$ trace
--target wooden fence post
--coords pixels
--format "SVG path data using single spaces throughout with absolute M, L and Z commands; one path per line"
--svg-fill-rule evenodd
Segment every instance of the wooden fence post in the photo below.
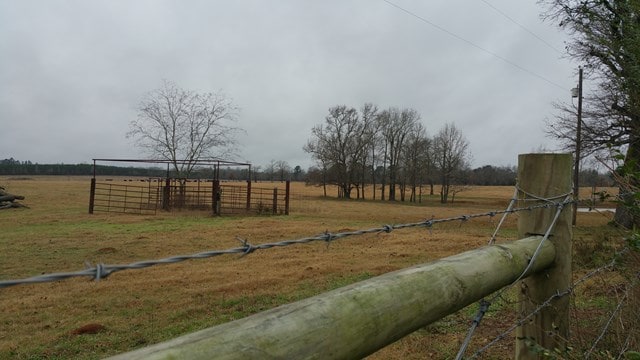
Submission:
M 163 202 L 162 206 L 163 210 L 168 211 L 170 210 L 171 204 L 170 206 L 171 196 L 171 181 L 169 177 L 167 177 L 165 183 L 165 185 L 163 189 Z
M 96 181 L 95 177 L 94 176 L 91 180 L 90 195 L 89 210 L 89 214 L 93 214 L 94 212 L 95 199 Z
M 519 156 L 518 174 L 517 175 L 519 190 L 518 198 L 520 208 L 540 204 L 545 202 L 534 198 L 551 199 L 555 202 L 563 202 L 572 190 L 572 154 L 524 154 Z M 560 292 L 567 290 L 571 283 L 571 248 L 572 230 L 571 226 L 572 216 L 571 208 L 568 204 L 561 213 L 549 238 L 556 248 L 556 258 L 553 266 L 546 270 L 522 280 L 520 287 L 518 317 L 522 318 L 531 313 L 541 304 Z M 569 332 L 569 312 L 570 298 L 565 296 L 553 300 L 549 306 L 533 316 L 531 320 L 516 329 L 516 359 L 539 359 L 543 350 L 566 349 Z M 520 212 L 518 220 L 518 233 L 521 238 L 536 235 L 544 235 L 556 215 L 558 207 L 554 206 L 549 208 L 543 208 Z
M 212 206 L 213 214 L 216 215 L 220 215 L 221 209 L 221 191 L 220 184 L 219 180 L 213 180 L 212 185 Z
M 276 187 L 274 187 L 273 192 L 273 201 L 272 212 L 273 214 L 277 214 L 278 210 L 278 188 Z
M 290 180 L 287 180 L 286 182 L 285 195 L 285 215 L 289 215 L 290 197 Z
M 248 212 L 251 208 L 251 180 L 247 180 L 247 192 L 246 205 L 246 209 Z

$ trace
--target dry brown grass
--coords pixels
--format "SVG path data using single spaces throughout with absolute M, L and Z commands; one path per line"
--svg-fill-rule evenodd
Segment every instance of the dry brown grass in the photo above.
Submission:
M 319 293 L 361 279 L 461 252 L 486 244 L 498 218 L 480 218 L 462 224 L 457 222 L 437 225 L 432 232 L 422 229 L 399 230 L 391 233 L 353 237 L 334 242 L 329 246 L 320 243 L 264 250 L 245 257 L 226 256 L 116 273 L 99 282 L 81 278 L 52 283 L 17 286 L 0 290 L 0 358 L 37 359 L 98 358 L 154 343 Z M 27 196 L 23 203 L 31 208 L 1 211 L 0 254 L 0 280 L 22 278 L 45 273 L 81 270 L 84 262 L 118 264 L 239 246 L 236 236 L 255 244 L 297 238 L 326 232 L 338 232 L 502 209 L 514 192 L 511 187 L 477 187 L 458 194 L 454 204 L 440 205 L 435 196 L 418 205 L 365 201 L 320 200 L 321 189 L 294 183 L 294 197 L 291 217 L 211 217 L 207 214 L 190 212 L 160 213 L 155 216 L 108 214 L 88 215 L 89 180 L 85 178 L 45 177 L 32 179 L 0 178 L 0 183 L 13 193 Z M 414 334 L 373 355 L 371 359 L 446 357 L 456 352 L 471 317 L 463 312 Z M 595 226 L 604 225 L 610 218 L 596 214 L 580 214 L 579 222 Z M 501 240 L 514 239 L 516 216 L 507 221 Z M 490 329 L 476 340 L 480 344 L 489 337 Z M 494 351 L 510 351 L 509 344 Z M 272 187 L 280 184 L 258 184 Z

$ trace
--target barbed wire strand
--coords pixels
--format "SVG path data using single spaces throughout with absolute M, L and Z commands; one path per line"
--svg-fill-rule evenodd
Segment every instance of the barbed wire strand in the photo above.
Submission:
M 559 218 L 562 211 L 567 204 L 574 203 L 571 199 L 572 194 L 566 194 L 563 202 L 553 203 L 557 208 L 555 215 L 552 221 L 549 225 L 543 237 L 540 241 L 527 265 L 515 281 L 508 285 L 502 288 L 488 300 L 482 299 L 480 302 L 480 307 L 462 344 L 456 357 L 456 360 L 460 360 L 462 359 L 475 332 L 488 308 L 488 306 L 505 292 L 512 287 L 525 276 L 534 264 L 539 254 L 543 244 L 547 241 Z M 548 201 L 548 199 L 537 197 L 541 201 Z
M 512 209 L 517 200 L 518 190 L 516 187 L 514 190 L 514 194 L 510 200 L 509 204 L 505 212 L 506 213 L 503 213 L 501 218 L 488 243 L 488 245 L 492 245 L 495 243 L 497 235 L 507 217 L 510 213 L 509 211 Z
M 471 357 L 471 359 L 476 358 L 489 348 L 505 338 L 508 335 L 518 327 L 526 323 L 529 319 L 537 314 L 545 308 L 551 305 L 552 301 L 556 299 L 573 293 L 576 288 L 587 280 L 604 271 L 614 267 L 618 263 L 618 258 L 628 251 L 630 250 L 627 246 L 620 251 L 614 254 L 613 258 L 608 264 L 593 270 L 585 275 L 581 278 L 573 283 L 574 284 L 562 292 L 558 291 L 552 295 L 531 312 L 517 321 L 510 327 L 502 333 L 497 336 L 491 341 L 475 352 Z
M 479 309 L 473 320 L 470 328 L 456 356 L 456 359 L 461 359 L 465 352 L 477 327 L 479 326 L 484 316 L 490 307 L 491 303 L 483 298 L 479 303 Z M 505 212 L 502 215 L 501 219 L 497 225 L 487 245 L 494 245 L 497 235 L 503 224 L 517 200 L 518 190 L 516 187 L 514 193 Z
M 434 224 L 456 221 L 464 222 L 474 218 L 487 216 L 492 217 L 498 214 L 503 215 L 489 242 L 490 245 L 494 243 L 498 232 L 508 215 L 514 213 L 541 208 L 558 207 L 556 215 L 525 269 L 514 282 L 498 291 L 489 301 L 483 299 L 479 302 L 480 307 L 472 322 L 471 327 L 456 359 L 461 359 L 484 315 L 493 301 L 501 296 L 507 290 L 524 277 L 533 264 L 544 242 L 548 237 L 558 218 L 561 211 L 567 204 L 591 201 L 587 200 L 578 200 L 570 201 L 570 193 L 564 194 L 549 198 L 543 198 L 529 193 L 516 186 L 515 193 L 506 210 L 502 210 L 438 219 L 433 219 L 414 223 L 391 225 L 385 225 L 381 227 L 333 234 L 328 231 L 320 235 L 298 239 L 253 245 L 245 239 L 237 237 L 243 246 L 229 249 L 207 251 L 189 255 L 183 255 L 154 260 L 141 261 L 125 265 L 110 265 L 98 264 L 93 268 L 89 263 L 87 269 L 81 271 L 53 273 L 22 279 L 0 281 L 0 289 L 16 285 L 59 281 L 74 277 L 80 277 L 89 276 L 98 281 L 105 278 L 114 272 L 133 269 L 141 269 L 160 264 L 169 264 L 194 259 L 204 259 L 226 254 L 239 254 L 243 257 L 257 250 L 263 250 L 271 248 L 322 241 L 326 242 L 328 247 L 332 241 L 351 236 L 383 232 L 388 233 L 393 230 L 416 227 L 426 227 L 431 230 Z M 571 294 L 575 288 L 583 282 L 601 272 L 615 265 L 617 257 L 615 255 L 612 262 L 587 274 L 563 292 L 557 292 L 541 304 L 529 314 L 522 318 L 492 341 L 475 352 L 471 357 L 474 358 L 481 354 L 547 306 L 555 299 Z M 518 199 L 522 201 L 543 201 L 545 204 L 525 207 L 513 208 L 519 190 L 532 199 Z M 585 355 L 587 357 L 592 353 L 597 343 L 601 340 L 624 300 L 623 298 L 592 347 Z M 560 203 L 552 201 L 565 196 L 564 202 Z M 628 297 L 628 289 L 624 297 Z M 621 255 L 624 251 L 616 254 Z
M 567 196 L 572 195 L 572 192 L 569 192 L 553 196 L 546 197 L 542 197 L 531 193 L 523 189 L 517 184 L 514 186 L 516 187 L 516 191 L 521 193 L 527 196 L 527 198 L 522 198 L 518 200 L 523 201 L 542 201 L 544 202 L 555 203 L 554 199 L 555 200 L 563 198 L 566 198 Z
M 616 360 L 621 359 L 625 356 L 625 354 L 629 348 L 630 343 L 631 339 L 632 333 L 630 330 L 627 334 L 627 336 L 623 345 L 617 357 L 616 356 Z
M 84 270 L 73 272 L 65 272 L 53 273 L 21 279 L 0 281 L 0 288 L 4 288 L 17 285 L 59 281 L 75 277 L 91 277 L 97 280 L 103 279 L 115 272 L 124 270 L 141 269 L 161 264 L 167 264 L 176 263 L 188 260 L 209 258 L 227 254 L 240 254 L 244 256 L 258 250 L 263 250 L 278 247 L 322 241 L 328 244 L 333 241 L 351 236 L 383 232 L 388 233 L 392 230 L 419 227 L 425 227 L 430 229 L 436 224 L 455 221 L 465 222 L 471 219 L 487 216 L 491 217 L 506 212 L 512 213 L 522 211 L 527 211 L 539 208 L 548 208 L 552 204 L 544 204 L 534 206 L 472 214 L 439 219 L 433 219 L 412 223 L 393 225 L 385 225 L 381 227 L 333 234 L 328 232 L 315 236 L 298 239 L 253 245 L 245 240 L 241 240 L 243 246 L 224 250 L 212 250 L 189 255 L 179 255 L 161 259 L 141 261 L 129 264 L 110 265 L 98 264 L 94 267 L 90 266 Z
M 81 271 L 54 273 L 22 279 L 0 281 L 0 289 L 16 285 L 59 281 L 74 277 L 90 276 L 98 281 L 117 271 L 146 268 L 154 265 L 175 263 L 188 260 L 209 258 L 226 254 L 239 254 L 243 257 L 255 251 L 298 244 L 303 244 L 318 241 L 324 241 L 329 245 L 331 241 L 351 236 L 383 232 L 388 233 L 392 230 L 423 226 L 431 229 L 434 224 L 455 221 L 465 222 L 471 219 L 486 216 L 492 217 L 498 214 L 504 214 L 490 239 L 489 244 L 493 244 L 497 234 L 508 214 L 529 210 L 554 206 L 558 208 L 556 215 L 525 269 L 515 281 L 502 289 L 488 301 L 483 299 L 479 302 L 480 307 L 472 322 L 471 327 L 456 359 L 461 359 L 484 315 L 493 301 L 498 298 L 508 289 L 524 277 L 533 264 L 544 242 L 548 237 L 557 220 L 562 209 L 568 204 L 578 202 L 569 200 L 570 194 L 565 194 L 550 198 L 544 198 L 536 196 L 516 187 L 514 196 L 511 200 L 506 210 L 502 210 L 430 220 L 413 223 L 393 225 L 387 225 L 377 228 L 332 234 L 328 232 L 312 237 L 253 245 L 246 240 L 238 237 L 237 240 L 241 242 L 241 247 L 219 250 L 207 251 L 189 255 L 181 255 L 162 259 L 137 262 L 125 265 L 110 265 L 98 264 Z M 474 357 L 481 353 L 519 326 L 527 319 L 534 315 L 550 304 L 553 299 L 567 295 L 572 291 L 572 287 L 562 293 L 558 292 L 548 299 L 531 313 L 520 320 L 517 323 L 473 355 Z M 518 190 L 537 201 L 544 201 L 544 204 L 526 207 L 514 208 Z M 574 286 L 613 264 L 610 264 L 591 273 L 576 283 Z M 552 202 L 562 196 L 566 197 L 564 202 L 560 203 Z M 598 340 L 605 335 L 601 334 Z
M 597 344 L 603 339 L 609 328 L 611 324 L 616 317 L 618 313 L 627 299 L 630 291 L 636 286 L 636 281 L 634 281 L 631 287 L 627 288 L 622 298 L 612 313 L 599 335 L 593 343 L 592 347 L 584 354 L 584 359 L 589 359 L 591 355 L 596 348 Z

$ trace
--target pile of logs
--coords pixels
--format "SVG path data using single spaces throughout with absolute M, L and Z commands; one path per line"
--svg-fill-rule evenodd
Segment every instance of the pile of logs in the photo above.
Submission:
M 6 188 L 0 187 L 0 210 L 4 209 L 26 207 L 26 206 L 15 201 L 18 200 L 24 200 L 24 196 L 17 195 L 11 194 L 5 191 Z

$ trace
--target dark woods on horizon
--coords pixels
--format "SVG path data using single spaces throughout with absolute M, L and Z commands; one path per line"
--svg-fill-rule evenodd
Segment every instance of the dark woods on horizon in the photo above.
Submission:
M 35 176 L 52 175 L 75 176 L 93 176 L 93 165 L 88 163 L 82 164 L 42 164 L 10 158 L 0 160 L 0 176 Z M 306 170 L 298 166 L 292 168 L 284 161 L 274 161 L 264 166 L 253 166 L 251 181 L 299 181 L 314 185 L 322 185 L 322 171 L 314 166 Z M 464 185 L 487 186 L 511 186 L 515 184 L 515 167 L 487 165 L 480 167 L 463 171 L 455 184 Z M 166 170 L 158 167 L 147 168 L 143 167 L 98 165 L 95 173 L 101 176 L 166 177 Z M 581 172 L 584 186 L 610 186 L 614 183 L 609 176 L 592 169 L 586 169 Z M 226 180 L 247 180 L 247 169 L 235 169 L 230 167 L 220 169 L 220 178 Z M 213 170 L 204 168 L 192 173 L 192 179 L 207 179 L 213 177 Z M 377 172 L 383 172 L 380 167 Z

